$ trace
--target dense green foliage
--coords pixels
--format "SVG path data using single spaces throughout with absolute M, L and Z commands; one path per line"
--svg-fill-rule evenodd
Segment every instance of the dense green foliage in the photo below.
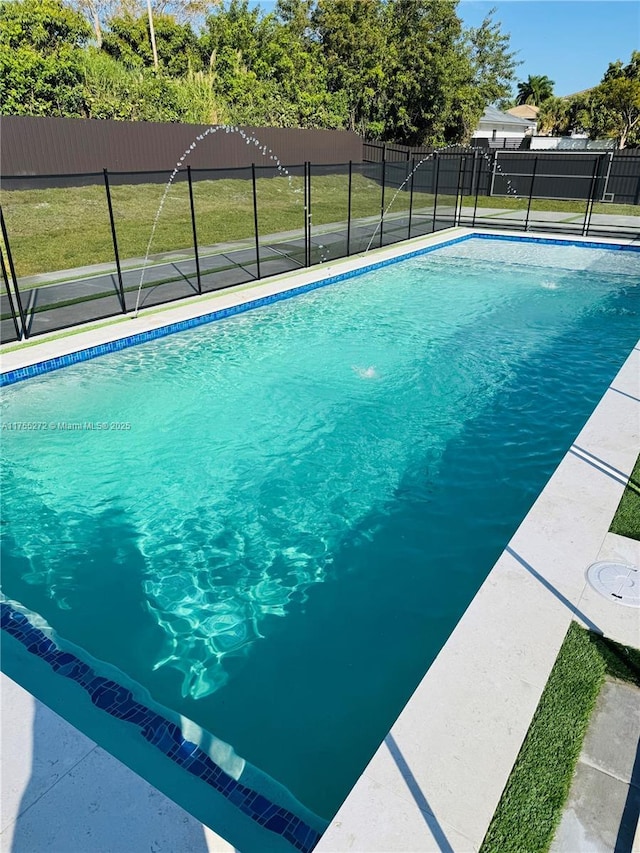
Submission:
M 83 88 L 82 83 L 83 47 L 87 44 L 90 34 L 89 26 L 81 15 L 61 5 L 58 0 L 22 0 L 18 2 L 4 2 L 0 7 L 0 111 L 4 114 L 54 115 L 80 116 L 83 111 Z
M 154 2 L 154 26 L 159 66 L 155 68 L 148 17 L 128 0 L 41 0 L 0 0 L 0 113 L 9 114 L 67 115 L 103 118 L 209 122 L 282 126 L 348 128 L 374 138 L 412 143 L 443 144 L 468 140 L 485 106 L 509 94 L 516 64 L 507 38 L 490 14 L 479 28 L 464 30 L 456 12 L 457 0 L 279 0 L 269 15 L 249 6 L 248 0 L 229 0 L 224 4 Z
M 580 627 L 574 622 L 570 627 L 548 680 L 524 742 L 480 850 L 484 853 L 540 853 L 548 850 L 561 816 L 589 720 L 602 685 L 606 676 L 640 685 L 640 652 L 617 644 Z
M 174 77 L 185 75 L 190 71 L 202 69 L 202 64 L 198 41 L 189 24 L 178 24 L 171 16 L 157 14 L 154 18 L 154 25 L 160 63 L 165 74 Z M 148 20 L 143 17 L 136 18 L 126 15 L 122 17 L 115 17 L 110 20 L 109 29 L 103 36 L 102 50 L 129 68 L 139 69 L 153 66 L 153 59 L 148 29 Z
M 550 98 L 544 101 L 540 115 L 540 126 L 542 130 L 558 135 L 565 135 L 574 132 L 585 132 L 592 138 L 614 138 L 620 148 L 640 146 L 640 51 L 633 51 L 629 63 L 625 66 L 620 60 L 610 64 L 598 86 L 568 98 Z
M 158 63 L 155 68 L 148 18 L 142 3 L 131 0 L 0 0 L 0 114 L 46 115 L 267 126 L 345 128 L 375 139 L 411 144 L 443 145 L 468 141 L 487 104 L 508 105 L 517 65 L 506 34 L 490 12 L 480 27 L 465 29 L 457 13 L 458 0 L 277 0 L 274 11 L 266 14 L 246 0 L 152 0 Z M 640 142 L 640 52 L 634 52 L 628 65 L 612 62 L 598 87 L 571 98 L 554 98 L 548 76 L 531 76 L 518 84 L 517 102 L 541 105 L 540 129 L 560 134 L 586 130 L 591 137 L 613 136 L 621 147 Z

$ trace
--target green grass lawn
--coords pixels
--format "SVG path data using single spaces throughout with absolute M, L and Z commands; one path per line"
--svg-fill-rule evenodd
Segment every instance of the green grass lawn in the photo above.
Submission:
M 610 527 L 611 532 L 638 540 L 640 540 L 640 457 L 639 455 Z
M 83 187 L 4 191 L 0 195 L 18 277 L 113 261 L 113 250 L 104 185 Z M 244 178 L 193 182 L 199 249 L 219 243 L 254 239 L 252 183 Z M 112 183 L 111 192 L 121 260 L 145 256 L 154 218 L 164 191 L 162 184 L 116 185 Z M 304 223 L 303 181 L 301 177 L 283 178 L 258 178 L 257 188 L 260 234 L 264 235 L 295 230 L 302 235 Z M 171 187 L 156 229 L 151 254 L 192 248 L 193 240 L 187 182 L 181 181 Z M 312 178 L 313 226 L 346 221 L 348 208 L 348 180 L 346 175 L 319 175 Z M 352 188 L 352 218 L 380 216 L 381 185 L 359 174 L 354 174 Z M 390 214 L 408 209 L 409 194 L 401 191 L 395 199 Z M 415 192 L 414 207 L 425 206 L 433 197 Z M 394 193 L 388 190 L 385 205 L 390 203 Z
M 621 646 L 584 629 L 572 622 L 537 708 L 530 727 L 479 853 L 541 853 L 548 850 L 560 820 L 584 737 L 598 695 L 606 675 L 640 685 L 640 651 Z
M 566 213 L 568 215 L 584 216 L 586 209 L 586 201 L 543 199 L 532 199 L 531 211 Z M 528 205 L 528 197 L 478 196 L 478 207 L 508 210 L 526 210 Z M 627 215 L 640 217 L 640 206 L 624 204 L 604 203 L 595 203 L 593 207 L 593 213 L 614 215 Z M 471 206 L 475 205 L 475 196 L 465 196 L 462 205 Z
M 17 275 L 21 277 L 101 263 L 113 263 L 113 248 L 104 185 L 36 190 L 2 190 L 0 195 Z M 254 239 L 253 203 L 251 182 L 245 178 L 194 181 L 194 198 L 200 251 L 216 244 Z M 121 262 L 145 256 L 154 218 L 165 189 L 163 184 L 119 185 L 112 180 L 111 189 Z M 303 178 L 297 177 L 257 178 L 257 191 L 260 234 L 265 235 L 296 230 L 303 234 L 304 206 Z M 168 193 L 151 248 L 151 255 L 181 250 L 192 251 L 193 239 L 187 182 L 182 180 L 175 183 Z M 312 177 L 312 225 L 317 226 L 346 222 L 348 206 L 348 179 L 346 175 L 319 175 Z M 354 172 L 352 190 L 352 219 L 380 216 L 381 184 Z M 532 211 L 553 211 L 579 216 L 584 214 L 585 203 L 570 201 L 533 200 Z M 408 211 L 410 193 L 386 187 L 385 208 L 390 216 Z M 497 197 L 479 197 L 478 202 L 481 207 L 496 209 L 524 209 L 527 199 Z M 628 205 L 596 204 L 593 212 L 639 215 L 640 208 Z M 433 195 L 415 190 L 414 211 L 433 205 Z M 438 196 L 439 205 L 454 205 L 456 196 Z M 474 206 L 475 198 L 471 196 L 462 199 L 465 206 Z

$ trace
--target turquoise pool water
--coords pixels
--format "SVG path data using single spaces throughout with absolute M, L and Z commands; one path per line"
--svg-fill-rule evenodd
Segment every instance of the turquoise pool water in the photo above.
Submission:
M 56 632 L 143 685 L 155 700 L 201 725 L 282 784 L 318 815 L 331 817 L 442 645 L 537 495 L 638 338 L 640 254 L 476 238 L 251 313 L 75 366 L 6 389 L 2 406 L 3 493 L 2 584 L 5 595 L 44 617 Z

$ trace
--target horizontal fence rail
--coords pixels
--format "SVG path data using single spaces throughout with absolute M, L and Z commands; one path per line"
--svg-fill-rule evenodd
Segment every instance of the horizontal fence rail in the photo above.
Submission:
M 108 170 L 70 175 L 7 176 L 2 179 L 0 268 L 3 282 L 0 294 L 0 338 L 10 342 L 252 282 L 271 276 L 346 257 L 458 225 L 597 236 L 640 237 L 640 152 L 533 152 L 454 147 L 439 151 L 365 143 L 365 159 L 335 164 L 305 162 L 289 166 L 257 164 L 220 169 L 186 167 L 173 174 L 169 169 L 140 172 Z

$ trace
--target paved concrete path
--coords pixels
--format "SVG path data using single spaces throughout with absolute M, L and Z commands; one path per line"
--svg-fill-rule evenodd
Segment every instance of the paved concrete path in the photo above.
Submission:
M 640 808 L 640 690 L 632 685 L 607 681 L 603 687 L 587 732 L 561 822 L 551 847 L 551 853 L 629 853 L 635 848 L 634 841 Z

